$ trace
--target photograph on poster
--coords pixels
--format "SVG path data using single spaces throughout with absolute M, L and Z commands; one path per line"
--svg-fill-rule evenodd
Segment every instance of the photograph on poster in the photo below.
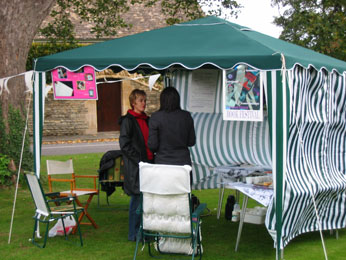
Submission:
M 58 68 L 52 71 L 53 90 L 54 94 L 54 99 L 84 100 L 91 99 L 96 100 L 98 99 L 97 92 L 95 76 L 95 72 L 93 68 L 89 66 L 86 66 L 81 68 L 75 72 L 69 71 L 64 68 Z
M 80 90 L 85 90 L 86 89 L 85 85 L 85 81 L 77 81 L 77 89 Z
M 67 70 L 63 68 L 59 68 L 57 69 L 58 73 L 58 78 L 61 79 L 66 79 L 67 77 Z
M 264 120 L 263 119 L 262 98 L 262 89 L 260 77 L 260 71 L 249 68 L 245 65 L 239 65 L 233 69 L 225 70 L 224 73 L 224 120 L 260 121 Z
M 93 75 L 90 73 L 86 73 L 85 76 L 85 80 L 88 81 L 92 81 L 93 79 Z

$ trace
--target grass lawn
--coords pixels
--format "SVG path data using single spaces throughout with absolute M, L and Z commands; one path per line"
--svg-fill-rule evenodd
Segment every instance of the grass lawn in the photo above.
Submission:
M 65 241 L 62 237 L 49 238 L 45 249 L 40 249 L 28 241 L 32 234 L 33 224 L 34 205 L 28 188 L 24 185 L 18 191 L 17 202 L 13 227 L 11 243 L 8 245 L 8 240 L 15 188 L 0 189 L 0 259 L 132 259 L 135 247 L 135 243 L 127 241 L 128 219 L 128 211 L 129 197 L 119 189 L 110 197 L 110 202 L 114 207 L 110 208 L 105 206 L 106 202 L 105 192 L 101 192 L 102 209 L 97 207 L 97 197 L 94 198 L 89 208 L 89 212 L 99 226 L 98 230 L 88 226 L 81 226 L 84 243 L 83 247 Z M 273 247 L 273 242 L 264 225 L 244 224 L 242 236 L 238 252 L 234 252 L 235 243 L 239 224 L 224 220 L 224 205 L 221 220 L 216 220 L 216 211 L 218 199 L 218 190 L 203 190 L 193 192 L 201 201 L 206 203 L 212 214 L 203 217 L 202 232 L 204 252 L 203 259 L 209 260 L 222 259 L 275 259 L 275 251 Z M 291 241 L 285 249 L 285 260 L 312 259 L 325 259 L 320 238 L 318 231 L 312 233 L 304 234 Z M 83 154 L 81 155 L 55 156 L 46 156 L 42 158 L 41 167 L 42 180 L 45 191 L 48 191 L 47 178 L 45 160 L 50 159 L 64 160 L 74 158 L 75 173 L 97 174 L 98 165 L 102 154 Z M 346 259 L 346 230 L 340 230 L 338 240 L 329 231 L 324 232 L 324 236 L 329 259 Z M 138 259 L 150 259 L 146 246 L 143 251 L 139 251 Z M 77 235 L 70 235 L 71 242 L 79 242 Z M 257 206 L 254 201 L 249 200 L 249 207 Z M 227 189 L 225 197 L 234 192 Z

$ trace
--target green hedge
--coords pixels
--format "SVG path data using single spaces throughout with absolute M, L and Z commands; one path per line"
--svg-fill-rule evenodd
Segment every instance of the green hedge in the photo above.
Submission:
M 1 110 L 2 105 L 0 101 L 0 184 L 5 185 L 11 185 L 12 175 L 17 173 L 9 171 L 8 167 L 9 161 L 13 160 L 18 170 L 21 155 L 23 140 L 23 134 L 25 129 L 25 125 L 26 121 L 21 112 L 20 109 L 13 108 L 10 104 L 8 114 L 7 128 L 3 117 L 2 108 Z M 21 169 L 31 171 L 33 170 L 33 155 L 30 149 L 30 142 L 28 130 L 26 133 L 22 158 Z M 25 112 L 23 108 L 22 111 Z
M 62 44 L 42 43 L 38 43 L 36 42 L 32 44 L 32 45 L 29 52 L 27 61 L 26 66 L 27 71 L 29 70 L 33 70 L 34 59 L 44 56 L 50 55 L 53 54 L 67 50 L 75 48 L 85 46 L 81 44 Z

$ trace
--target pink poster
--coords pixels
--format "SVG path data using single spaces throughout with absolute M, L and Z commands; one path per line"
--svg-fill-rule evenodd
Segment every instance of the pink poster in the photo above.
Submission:
M 89 66 L 86 66 L 75 72 L 68 71 L 64 68 L 59 68 L 52 71 L 52 76 L 54 95 L 54 99 L 59 99 L 82 100 L 97 100 L 98 98 L 96 85 L 95 72 L 93 68 Z

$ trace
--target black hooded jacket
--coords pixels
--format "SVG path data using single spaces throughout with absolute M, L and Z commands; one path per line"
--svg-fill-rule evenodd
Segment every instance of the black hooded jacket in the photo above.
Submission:
M 126 115 L 121 117 L 118 122 L 120 126 L 120 134 L 119 141 L 121 150 L 123 154 L 124 166 L 124 190 L 127 195 L 140 195 L 139 186 L 139 161 L 148 162 L 147 154 L 146 149 L 144 138 L 139 125 L 135 117 L 128 113 Z
M 109 196 L 115 191 L 115 187 L 118 186 L 123 186 L 121 182 L 118 183 L 114 182 L 101 182 L 104 180 L 108 180 L 108 170 L 114 166 L 115 164 L 115 159 L 122 156 L 122 152 L 119 150 L 110 150 L 105 153 L 101 158 L 98 173 L 99 171 L 99 180 L 101 184 L 101 190 L 106 192 L 108 197 Z
M 191 165 L 191 161 L 189 147 L 194 146 L 196 141 L 194 123 L 190 113 L 187 111 L 179 109 L 171 112 L 159 111 L 152 114 L 149 126 L 149 132 L 148 145 L 151 151 L 156 153 L 155 156 L 155 164 Z

